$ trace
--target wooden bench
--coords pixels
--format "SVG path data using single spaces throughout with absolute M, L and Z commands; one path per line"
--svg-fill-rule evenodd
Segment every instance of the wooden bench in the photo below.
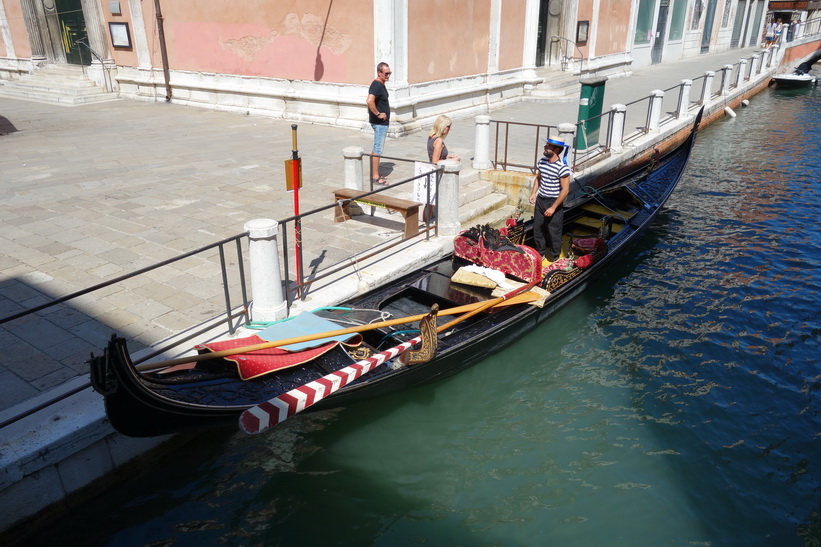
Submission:
M 405 222 L 404 240 L 416 236 L 419 232 L 419 209 L 422 204 L 417 202 L 393 197 L 382 194 L 372 194 L 360 199 L 352 199 L 364 193 L 359 190 L 347 188 L 334 190 L 334 198 L 336 202 L 343 201 L 342 207 L 335 207 L 335 222 L 342 222 L 351 219 L 350 212 L 350 206 L 351 200 L 363 205 L 382 207 L 392 211 L 397 211 L 402 214 Z

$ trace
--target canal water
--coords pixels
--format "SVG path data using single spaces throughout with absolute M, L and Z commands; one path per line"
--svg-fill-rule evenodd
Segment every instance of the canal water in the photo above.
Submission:
M 752 98 L 750 106 L 701 131 L 688 171 L 663 213 L 620 265 L 540 329 L 461 374 L 430 386 L 340 410 L 298 417 L 266 435 L 248 438 L 230 429 L 194 436 L 149 466 L 132 466 L 114 488 L 71 509 L 25 540 L 31 544 L 132 545 L 413 545 L 452 546 L 821 545 L 821 393 L 819 291 L 821 284 L 821 89 L 785 93 L 770 89 Z

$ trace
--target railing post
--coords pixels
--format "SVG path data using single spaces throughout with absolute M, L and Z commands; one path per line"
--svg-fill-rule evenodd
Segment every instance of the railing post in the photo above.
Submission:
M 729 82 L 733 66 L 728 64 L 722 68 L 723 74 L 722 73 L 721 92 L 721 96 L 727 96 L 729 89 Z
M 689 79 L 685 79 L 681 81 L 680 87 L 679 102 L 677 106 L 676 118 L 680 119 L 686 115 L 689 111 L 690 99 L 690 95 L 693 81 Z
M 739 68 L 735 84 L 737 88 L 742 86 L 746 72 L 747 64 L 747 59 L 740 59 L 739 64 Z
M 648 125 L 648 132 L 657 132 L 659 128 L 663 103 L 664 91 L 656 89 L 652 91 L 650 97 Z
M 345 188 L 347 188 L 364 191 L 364 181 L 362 159 L 365 151 L 360 147 L 351 146 L 343 149 L 344 163 L 344 168 Z
M 705 71 L 704 85 L 702 91 L 702 95 L 700 101 L 701 106 L 706 106 L 710 104 L 712 97 L 712 83 L 716 72 L 710 71 Z
M 615 104 L 611 106 L 612 116 L 611 115 L 612 122 L 609 128 L 610 133 L 609 138 L 611 145 L 611 150 L 614 152 L 621 152 L 623 149 L 623 145 L 624 129 L 626 121 L 626 113 L 627 107 L 623 104 Z
M 447 159 L 439 162 L 439 165 L 443 167 L 443 174 L 441 178 L 437 199 L 438 210 L 437 214 L 438 234 L 447 237 L 456 236 L 459 232 L 461 228 L 459 220 L 459 174 L 461 167 L 461 162 L 454 159 Z
M 270 219 L 256 219 L 245 223 L 245 230 L 249 232 L 249 258 L 252 300 L 251 315 L 254 321 L 273 321 L 281 319 L 287 316 L 287 304 L 284 300 L 280 272 L 277 240 L 278 230 L 278 222 Z
M 478 170 L 483 169 L 489 169 L 493 166 L 489 159 L 490 131 L 490 124 L 491 118 L 486 115 L 480 115 L 475 117 L 475 134 L 474 157 L 472 164 L 473 168 Z
M 568 145 L 567 163 L 572 168 L 575 164 L 575 159 L 576 149 L 574 145 L 574 138 L 576 126 L 571 123 L 562 123 L 557 126 L 558 135 L 559 139 Z
M 751 79 L 753 75 L 758 76 L 761 71 L 761 52 L 757 52 L 751 56 Z

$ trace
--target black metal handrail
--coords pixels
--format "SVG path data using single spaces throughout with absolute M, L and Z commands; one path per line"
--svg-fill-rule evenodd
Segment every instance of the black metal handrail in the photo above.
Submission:
M 106 92 L 113 92 L 113 86 L 111 83 L 111 79 L 109 69 L 104 62 L 100 55 L 98 54 L 92 49 L 87 41 L 87 37 L 79 39 L 75 41 L 75 44 L 85 47 L 89 51 L 92 56 L 96 58 L 103 68 L 104 70 L 104 79 L 106 86 Z M 82 61 L 82 53 L 80 53 L 81 56 L 81 63 Z M 83 50 L 80 48 L 80 52 Z
M 549 139 L 554 132 L 558 132 L 557 126 L 496 120 L 491 120 L 491 124 L 495 124 L 495 143 L 494 154 L 492 162 L 495 169 L 507 170 L 509 167 L 524 168 L 535 174 L 535 166 L 540 156 L 541 148 L 540 143 L 542 139 Z M 509 152 L 510 130 L 516 127 L 534 128 L 535 132 L 533 156 L 533 161 L 529 164 L 516 163 L 510 160 Z M 501 131 L 504 131 L 503 148 L 501 156 L 499 148 Z M 543 130 L 546 134 L 543 136 Z
M 585 58 L 574 41 L 568 38 L 561 36 L 555 35 L 550 37 L 550 45 L 548 49 L 548 62 L 552 61 L 552 51 L 554 43 L 564 43 L 564 53 L 561 60 L 562 64 L 562 70 L 564 71 L 570 61 L 579 61 L 579 73 L 584 72 L 584 62 Z M 574 51 L 572 55 L 568 55 L 568 51 L 571 45 Z M 578 59 L 576 56 L 578 53 Z
M 243 262 L 242 257 L 241 240 L 248 236 L 248 232 L 244 232 L 165 260 L 78 291 L 68 294 L 45 303 L 22 311 L 0 319 L 0 324 L 10 322 L 63 303 L 122 282 L 143 274 L 205 252 L 215 248 L 219 249 L 220 260 L 226 309 L 226 322 L 229 326 L 229 330 L 233 333 L 235 329 L 230 322 L 233 311 L 227 279 L 225 254 L 223 246 L 232 242 L 236 244 L 237 249 L 239 277 L 243 304 L 243 308 L 247 315 L 248 303 Z

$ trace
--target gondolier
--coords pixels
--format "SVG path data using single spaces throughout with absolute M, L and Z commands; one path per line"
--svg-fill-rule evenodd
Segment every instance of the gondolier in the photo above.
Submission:
M 560 258 L 561 252 L 563 217 L 563 203 L 569 192 L 570 170 L 560 157 L 566 146 L 563 141 L 551 138 L 546 140 L 544 155 L 537 164 L 537 170 L 530 199 L 530 203 L 535 205 L 533 227 L 534 245 L 538 253 L 544 257 L 546 262 L 552 262 Z M 547 258 L 548 244 L 551 257 Z

